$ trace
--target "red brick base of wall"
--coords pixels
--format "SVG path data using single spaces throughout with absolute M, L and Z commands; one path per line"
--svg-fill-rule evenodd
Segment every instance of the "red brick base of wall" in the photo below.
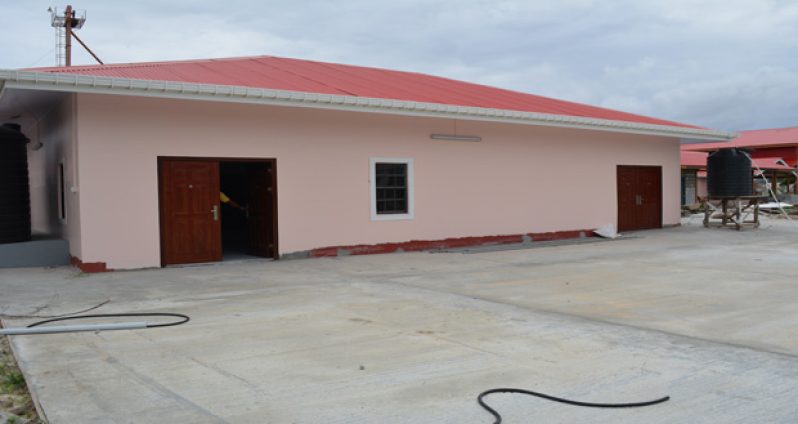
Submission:
M 404 242 L 367 245 L 333 246 L 313 249 L 309 251 L 292 253 L 282 256 L 288 258 L 312 257 L 312 258 L 404 252 L 423 251 L 443 249 L 451 249 L 480 246 L 529 243 L 545 241 L 550 241 L 588 237 L 594 237 L 595 235 L 592 229 L 540 233 L 530 233 L 510 235 L 501 235 L 474 237 L 451 238 L 439 240 L 416 240 Z M 77 257 L 71 256 L 71 264 L 86 273 L 97 273 L 114 271 L 104 262 L 84 262 Z
M 474 237 L 452 238 L 440 240 L 418 240 L 395 243 L 387 243 L 368 245 L 337 246 L 318 248 L 309 251 L 307 257 L 328 257 L 405 252 L 471 247 L 478 246 L 511 244 L 569 239 L 595 236 L 592 230 L 571 230 L 554 232 Z
M 94 273 L 109 272 L 114 270 L 109 268 L 105 262 L 93 262 L 85 263 L 75 256 L 71 256 L 71 264 L 79 269 L 83 272 L 88 273 Z

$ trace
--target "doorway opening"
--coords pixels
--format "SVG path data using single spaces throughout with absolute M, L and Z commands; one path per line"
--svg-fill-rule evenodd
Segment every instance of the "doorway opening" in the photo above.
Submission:
M 275 215 L 273 196 L 273 167 L 271 162 L 251 161 L 220 161 L 220 198 L 221 234 L 223 260 L 233 260 L 251 257 L 274 257 L 274 233 L 273 224 Z
M 162 265 L 185 264 L 262 257 L 278 259 L 277 240 L 276 161 L 272 159 L 180 158 L 169 158 L 159 157 L 159 186 L 161 229 L 161 247 Z

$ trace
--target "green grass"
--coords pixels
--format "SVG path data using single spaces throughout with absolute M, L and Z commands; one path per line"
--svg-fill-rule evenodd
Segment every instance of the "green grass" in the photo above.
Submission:
M 26 390 L 26 385 L 25 380 L 21 372 L 20 372 L 14 367 L 4 364 L 0 364 L 0 387 L 2 392 L 22 392 Z
M 6 337 L 0 337 L 0 395 L 11 395 L 12 404 L 4 409 L 11 410 L 16 408 L 18 411 L 20 406 L 25 405 L 22 411 L 10 416 L 5 420 L 4 424 L 20 424 L 24 422 L 42 423 L 37 417 L 35 409 L 32 404 L 25 380 L 23 375 L 17 366 L 7 341 Z

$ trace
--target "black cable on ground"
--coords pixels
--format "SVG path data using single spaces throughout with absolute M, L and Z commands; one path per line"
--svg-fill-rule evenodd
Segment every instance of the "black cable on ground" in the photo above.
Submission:
M 16 315 L 0 314 L 0 318 L 18 319 L 41 318 L 58 318 L 68 316 L 76 315 L 94 310 L 99 308 L 111 302 L 111 299 L 106 299 L 106 300 L 88 308 L 82 310 L 56 315 L 40 315 L 36 313 L 29 315 Z M 45 304 L 44 306 L 36 308 L 36 312 L 40 311 L 49 307 Z
M 493 424 L 500 424 L 502 421 L 502 416 L 494 409 L 488 405 L 483 399 L 485 396 L 496 393 L 512 393 L 529 395 L 538 397 L 553 401 L 577 406 L 603 408 L 627 408 L 649 406 L 667 401 L 671 398 L 667 396 L 661 398 L 649 401 L 629 403 L 597 403 L 576 401 L 557 397 L 537 392 L 522 389 L 508 388 L 497 388 L 485 391 L 479 394 L 477 400 L 480 406 L 494 416 L 495 420 Z
M 38 326 L 48 323 L 62 321 L 91 318 L 105 318 L 128 317 L 168 317 L 179 318 L 178 320 L 164 323 L 148 324 L 147 323 L 146 328 L 150 328 L 174 326 L 183 324 L 189 321 L 190 317 L 186 315 L 177 313 L 111 313 L 107 314 L 97 314 L 61 317 L 44 320 L 33 323 L 26 327 L 30 328 Z

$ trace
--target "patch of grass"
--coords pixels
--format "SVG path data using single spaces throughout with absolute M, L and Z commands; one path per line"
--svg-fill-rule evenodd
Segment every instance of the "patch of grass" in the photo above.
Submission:
M 18 392 L 26 390 L 26 385 L 24 377 L 15 367 L 4 364 L 0 364 L 0 386 L 3 392 L 10 393 Z
M 0 336 L 0 398 L 6 399 L 0 405 L 0 409 L 4 410 L 12 414 L 6 419 L 6 424 L 41 423 L 38 417 L 32 401 L 23 375 L 18 367 L 11 351 L 8 339 L 4 336 Z

